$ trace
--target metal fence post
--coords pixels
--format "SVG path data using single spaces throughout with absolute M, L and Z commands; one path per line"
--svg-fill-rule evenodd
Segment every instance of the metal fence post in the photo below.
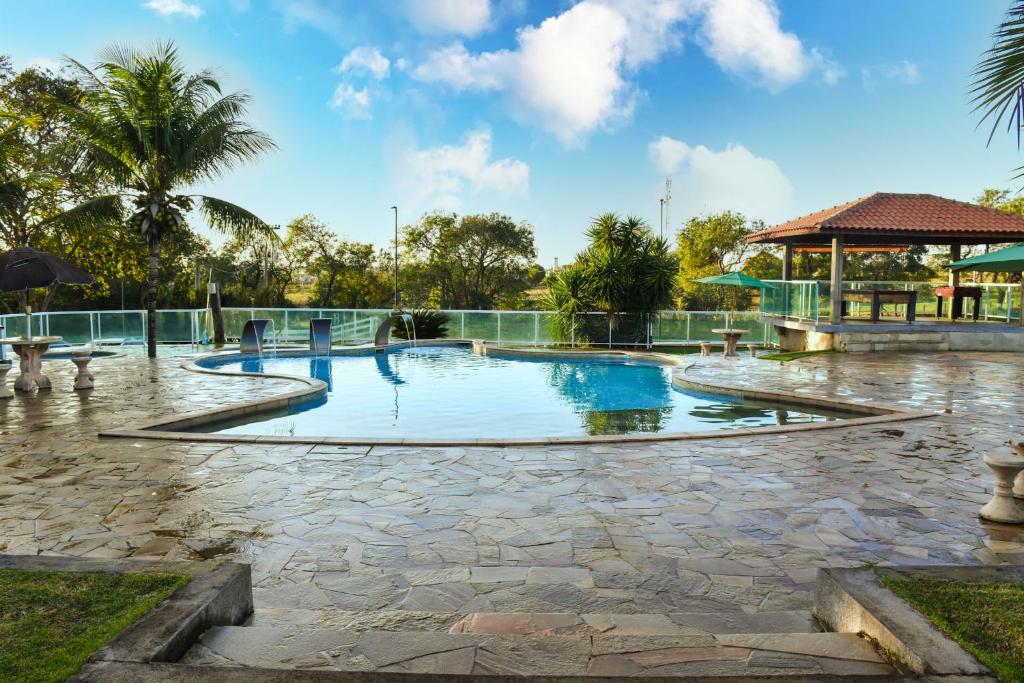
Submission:
M 465 312 L 461 310 L 460 315 L 460 338 L 465 340 Z
M 535 322 L 534 329 L 534 344 L 535 346 L 539 344 L 539 312 L 534 312 L 534 318 Z
M 496 310 L 497 324 L 497 341 L 500 345 L 501 341 L 501 312 Z

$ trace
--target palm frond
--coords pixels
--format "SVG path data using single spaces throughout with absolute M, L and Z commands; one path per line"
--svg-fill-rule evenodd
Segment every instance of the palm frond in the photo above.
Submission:
M 986 122 L 992 123 L 988 139 L 989 144 L 1004 121 L 1010 130 L 1015 125 L 1019 129 L 1023 123 L 1021 105 L 1024 100 L 1024 22 L 1024 0 L 1014 0 L 1004 20 L 997 28 L 993 35 L 993 44 L 975 68 L 973 82 L 970 90 L 975 111 L 981 114 L 978 126 Z
M 254 214 L 239 206 L 223 200 L 203 195 L 198 195 L 199 203 L 199 209 L 209 222 L 211 227 L 244 242 L 250 242 L 259 238 L 274 235 L 274 229 Z
M 39 226 L 51 224 L 61 225 L 72 230 L 92 229 L 98 226 L 106 224 L 122 224 L 125 220 L 124 204 L 120 195 L 106 195 L 90 199 L 68 210 L 40 222 Z

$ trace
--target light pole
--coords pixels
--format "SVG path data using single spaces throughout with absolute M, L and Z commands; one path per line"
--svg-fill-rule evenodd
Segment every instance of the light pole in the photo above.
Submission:
M 398 252 L 398 211 L 397 206 L 390 207 L 394 212 L 394 267 L 395 271 L 394 276 L 394 291 L 395 309 L 399 310 L 400 306 L 399 297 L 399 275 Z
M 664 197 L 659 199 L 660 204 L 659 225 L 659 229 L 660 237 L 663 238 L 664 236 L 664 205 L 665 201 Z

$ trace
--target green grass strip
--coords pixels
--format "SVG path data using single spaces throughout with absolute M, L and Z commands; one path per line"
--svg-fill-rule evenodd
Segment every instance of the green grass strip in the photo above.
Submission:
M 881 574 L 882 583 L 929 620 L 941 631 L 954 640 L 992 670 L 1001 681 L 1024 682 L 1024 583 L 1014 582 L 988 583 L 974 583 L 922 578 L 898 578 Z
M 76 673 L 93 652 L 188 581 L 188 576 L 165 574 L 122 574 L 0 570 L 0 680 L 9 683 L 30 683 L 59 682 Z

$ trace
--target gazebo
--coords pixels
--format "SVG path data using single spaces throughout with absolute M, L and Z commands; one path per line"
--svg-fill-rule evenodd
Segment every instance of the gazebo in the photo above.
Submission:
M 850 350 L 977 348 L 1024 348 L 1024 338 L 1019 327 L 1009 325 L 1011 314 L 1007 288 L 1005 311 L 999 322 L 977 320 L 983 292 L 981 287 L 960 287 L 959 273 L 951 270 L 946 288 L 927 283 L 916 283 L 915 288 L 906 283 L 857 283 L 843 280 L 844 255 L 853 252 L 903 251 L 913 245 L 948 246 L 950 261 L 958 261 L 964 245 L 995 244 L 1024 241 L 1024 216 L 928 194 L 883 193 L 879 192 L 777 225 L 748 236 L 748 243 L 783 245 L 783 287 L 773 301 L 762 300 L 762 315 L 776 325 L 783 348 L 843 348 Z M 793 281 L 793 255 L 800 251 L 831 254 L 831 276 L 829 282 Z M 950 299 L 948 320 L 937 310 L 934 320 L 922 320 L 916 315 L 921 287 L 941 305 L 943 296 Z M 890 302 L 906 305 L 906 314 L 902 320 L 882 320 L 881 304 Z M 870 303 L 871 316 L 868 320 L 850 318 L 846 313 L 851 302 Z M 966 298 L 975 301 L 972 324 L 956 323 Z M 813 301 L 813 307 L 795 303 L 795 291 L 800 302 Z

